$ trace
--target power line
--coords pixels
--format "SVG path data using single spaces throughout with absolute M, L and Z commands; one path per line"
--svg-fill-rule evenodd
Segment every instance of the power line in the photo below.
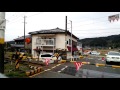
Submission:
M 17 23 L 15 22 L 20 23 L 21 20 L 22 22 L 22 18 L 17 19 L 16 21 L 12 22 L 8 23 L 9 25 L 15 23 Z M 19 21 L 20 22 L 16 22 L 18 21 Z
M 41 14 L 44 12 L 39 12 L 39 13 L 31 15 L 32 16 L 27 16 L 27 18 L 29 18 L 36 15 Z
M 19 19 L 19 18 L 23 16 L 27 13 L 29 12 L 25 12 L 16 17 L 9 21 L 13 21 L 11 22 L 7 22 L 10 23 L 11 23 Z
M 76 26 L 73 27 L 79 27 L 89 25 L 94 24 L 103 23 L 110 24 L 105 22 L 110 22 L 108 21 L 96 21 L 98 22 L 87 23 L 89 24 L 84 24 Z
M 22 14 L 16 13 L 18 14 L 16 15 L 14 14 L 10 16 L 6 19 L 12 19 L 12 16 L 14 18 L 18 15 L 22 15 L 24 13 L 26 13 L 24 12 Z
M 14 21 L 9 23 L 9 24 L 14 23 L 18 21 L 20 18 L 21 20 L 23 19 L 18 17 L 18 19 Z M 27 16 L 27 18 L 40 14 L 42 13 L 38 13 L 30 16 Z M 22 13 L 22 15 L 23 15 L 23 14 Z
M 93 21 L 92 23 L 89 23 L 76 26 L 74 27 L 79 27 L 87 25 L 95 24 L 100 22 L 101 24 L 101 22 L 105 23 L 110 21 L 100 21 L 94 22 L 94 21 L 95 20 L 103 18 L 106 18 L 104 17 L 100 17 L 102 18 L 97 18 L 92 20 L 88 20 L 91 21 Z M 107 17 L 109 16 L 105 16 Z M 86 22 L 86 21 L 85 20 L 85 22 Z
M 73 31 L 85 31 L 96 30 L 105 30 L 116 29 L 120 29 L 120 28 L 105 28 L 103 29 L 86 29 L 82 30 L 84 29 L 76 30 Z
M 101 34 L 112 33 L 117 33 L 115 32 L 104 32 L 100 33 L 96 32 L 96 33 L 87 32 L 85 33 L 75 33 L 78 34 L 89 34 L 87 33 L 92 34 Z

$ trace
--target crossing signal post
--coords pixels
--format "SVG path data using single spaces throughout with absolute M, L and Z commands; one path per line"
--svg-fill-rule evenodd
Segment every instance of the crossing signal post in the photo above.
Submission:
M 0 12 L 0 73 L 4 73 L 4 39 L 5 41 L 4 37 L 5 33 L 4 34 L 5 30 L 6 23 L 5 16 L 5 12 Z

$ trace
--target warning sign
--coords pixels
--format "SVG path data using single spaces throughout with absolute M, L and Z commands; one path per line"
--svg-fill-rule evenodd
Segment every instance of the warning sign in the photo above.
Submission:
M 4 44 L 4 38 L 0 38 L 0 44 Z
M 74 63 L 76 67 L 76 68 L 77 72 L 83 64 L 81 63 L 83 62 L 76 62 Z

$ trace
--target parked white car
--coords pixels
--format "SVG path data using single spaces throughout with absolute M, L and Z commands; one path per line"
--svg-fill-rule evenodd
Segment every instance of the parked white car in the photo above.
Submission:
M 58 59 L 51 54 L 47 53 L 45 54 L 41 54 L 39 58 L 40 58 L 40 61 L 45 62 L 45 60 L 46 58 L 50 59 L 50 63 L 54 63 L 54 60 Z
M 95 51 L 91 51 L 90 54 L 93 55 L 100 55 L 100 52 Z
M 108 64 L 110 62 L 120 62 L 120 53 L 115 51 L 109 51 L 107 55 L 106 53 L 106 64 Z
M 90 51 L 86 52 L 84 52 L 83 55 L 88 55 L 92 52 Z

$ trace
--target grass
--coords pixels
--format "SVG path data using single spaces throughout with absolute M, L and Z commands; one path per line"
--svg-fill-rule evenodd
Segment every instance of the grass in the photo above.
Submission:
M 26 73 L 25 75 L 25 71 L 30 70 L 28 66 L 23 64 L 20 64 L 20 70 L 16 71 L 15 68 L 15 64 L 14 62 L 11 66 L 11 63 L 8 63 L 4 65 L 4 73 L 7 77 L 12 78 L 27 78 Z

